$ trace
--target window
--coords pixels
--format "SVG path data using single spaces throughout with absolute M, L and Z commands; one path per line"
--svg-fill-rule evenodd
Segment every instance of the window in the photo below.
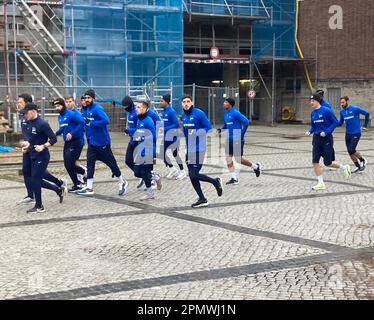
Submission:
M 325 92 L 324 98 L 330 103 L 334 111 L 335 110 L 340 110 L 340 102 L 341 92 L 341 88 L 327 88 L 327 92 Z

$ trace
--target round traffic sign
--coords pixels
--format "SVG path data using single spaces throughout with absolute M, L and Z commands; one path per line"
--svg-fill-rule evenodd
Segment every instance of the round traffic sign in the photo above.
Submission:
M 256 95 L 256 92 L 253 90 L 249 90 L 248 92 L 248 96 L 250 99 L 254 99 Z

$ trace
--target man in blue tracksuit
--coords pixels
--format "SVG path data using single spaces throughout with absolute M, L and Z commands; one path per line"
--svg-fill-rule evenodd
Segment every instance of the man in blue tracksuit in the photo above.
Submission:
M 344 177 L 349 178 L 351 174 L 349 165 L 344 165 L 340 164 L 334 160 L 334 151 L 332 133 L 338 124 L 338 121 L 331 109 L 322 107 L 320 103 L 322 100 L 321 95 L 315 94 L 311 96 L 310 101 L 312 108 L 314 109 L 311 114 L 311 127 L 306 133 L 307 136 L 313 134 L 313 155 L 312 159 L 314 170 L 318 180 L 318 184 L 312 187 L 312 189 L 317 191 L 326 189 L 322 175 L 322 169 L 319 163 L 321 157 L 323 158 L 325 166 L 334 168 L 341 169 Z
M 25 204 L 30 203 L 36 201 L 32 190 L 31 183 L 31 158 L 28 149 L 29 148 L 24 146 L 27 145 L 30 138 L 30 121 L 28 121 L 26 116 L 24 112 L 24 109 L 27 104 L 32 103 L 32 98 L 30 94 L 24 93 L 19 96 L 17 104 L 17 108 L 21 115 L 21 123 L 22 135 L 24 140 L 21 144 L 23 153 L 23 165 L 22 170 L 27 191 L 27 196 L 21 200 L 16 203 L 19 204 Z M 62 202 L 63 196 L 66 194 L 67 188 L 66 180 L 62 180 L 57 178 L 51 174 L 46 170 L 43 177 L 43 182 L 42 187 L 56 192 L 60 199 L 60 202 Z
M 346 125 L 346 131 L 345 140 L 348 153 L 356 167 L 357 168 L 351 172 L 356 173 L 365 170 L 367 162 L 362 156 L 356 149 L 361 136 L 361 130 L 360 115 L 365 116 L 365 121 L 363 125 L 363 130 L 366 130 L 369 122 L 369 112 L 357 106 L 352 105 L 348 105 L 349 97 L 345 96 L 340 99 L 341 106 L 339 126 L 342 126 L 345 121 Z
M 81 184 L 78 179 L 78 174 L 85 175 L 85 170 L 79 166 L 76 165 L 76 161 L 79 159 L 83 146 L 82 142 L 83 138 L 83 129 L 85 125 L 85 122 L 82 116 L 78 113 L 67 109 L 64 99 L 59 98 L 54 100 L 53 104 L 56 110 L 59 114 L 58 120 L 59 122 L 59 129 L 56 133 L 56 136 L 62 135 L 65 143 L 64 142 L 63 158 L 65 167 L 73 183 L 73 187 L 68 191 L 74 193 L 82 189 Z
M 127 147 L 125 158 L 125 162 L 128 167 L 134 172 L 134 155 L 135 143 L 133 139 L 133 135 L 136 130 L 137 126 L 138 117 L 137 116 L 135 104 L 134 104 L 132 99 L 128 96 L 125 96 L 122 101 L 122 105 L 123 105 L 127 114 L 127 127 L 124 131 L 124 133 L 130 137 L 130 140 Z
M 125 195 L 128 182 L 123 177 L 111 149 L 111 142 L 109 133 L 107 127 L 110 121 L 107 115 L 102 107 L 94 101 L 95 99 L 95 91 L 89 88 L 84 95 L 87 108 L 84 115 L 85 117 L 87 141 L 88 141 L 87 160 L 87 183 L 86 188 L 77 192 L 78 195 L 87 196 L 91 196 L 94 194 L 93 187 L 93 181 L 96 161 L 99 160 L 106 164 L 111 170 L 114 175 L 118 178 L 119 184 L 119 188 L 118 195 Z
M 170 104 L 171 98 L 170 94 L 165 94 L 160 100 L 160 105 L 163 109 L 161 117 L 162 118 L 164 135 L 163 136 L 163 142 L 160 148 L 160 155 L 164 161 L 165 165 L 169 168 L 169 172 L 166 177 L 166 178 L 170 179 L 175 178 L 176 180 L 180 180 L 184 179 L 187 175 L 184 169 L 183 165 L 182 160 L 179 155 L 180 138 L 179 133 L 179 122 L 176 111 L 174 109 Z M 170 149 L 179 166 L 179 170 L 173 166 L 170 159 L 166 153 L 168 149 Z
M 233 185 L 239 183 L 233 161 L 233 156 L 236 162 L 252 168 L 256 176 L 259 177 L 261 173 L 261 163 L 253 163 L 243 157 L 243 150 L 245 142 L 245 134 L 249 124 L 249 120 L 238 110 L 234 108 L 235 104 L 235 100 L 231 98 L 227 98 L 224 102 L 223 106 L 226 111 L 224 114 L 224 123 L 223 127 L 217 130 L 221 134 L 222 130 L 227 130 L 227 134 L 225 146 L 226 162 L 231 175 L 231 179 L 225 185 Z
M 48 123 L 39 117 L 37 107 L 34 103 L 29 103 L 24 107 L 23 112 L 29 124 L 26 130 L 27 131 L 26 135 L 28 140 L 23 143 L 23 148 L 27 153 L 30 161 L 26 169 L 26 175 L 30 177 L 31 187 L 33 193 L 35 197 L 35 206 L 27 211 L 29 213 L 37 213 L 44 212 L 45 210 L 42 203 L 41 188 L 50 183 L 44 179 L 47 168 L 50 158 L 48 148 L 57 142 L 56 136 Z M 53 189 L 50 185 L 47 188 L 53 190 L 60 195 L 60 202 L 62 202 L 63 196 L 63 188 L 53 184 Z
M 203 111 L 193 106 L 192 96 L 186 95 L 182 99 L 182 106 L 184 112 L 182 116 L 183 128 L 183 132 L 186 139 L 187 150 L 186 159 L 187 166 L 189 171 L 189 175 L 192 185 L 199 197 L 199 198 L 196 202 L 192 204 L 193 208 L 208 206 L 208 201 L 202 191 L 200 181 L 207 182 L 213 184 L 217 191 L 218 196 L 222 196 L 223 191 L 222 180 L 221 178 L 212 178 L 206 175 L 201 174 L 200 171 L 202 168 L 206 151 L 206 139 L 207 132 L 211 130 L 212 127 L 207 117 Z
M 83 118 L 82 113 L 77 109 L 75 104 L 74 97 L 72 96 L 67 96 L 65 99 L 65 103 L 67 108 L 75 113 L 79 116 Z M 82 187 L 84 186 L 87 179 L 87 169 L 84 165 L 83 166 L 79 160 L 80 156 L 80 153 L 78 159 L 75 163 L 76 165 L 80 167 L 84 170 L 84 174 L 77 174 L 78 179 L 81 186 Z M 84 127 L 81 136 L 81 141 L 82 149 L 83 149 L 85 142 L 84 134 L 84 130 L 85 128 Z
M 146 194 L 139 200 L 150 200 L 154 199 L 154 194 L 152 188 L 152 179 L 156 182 L 158 190 L 161 190 L 162 185 L 160 176 L 158 175 L 152 174 L 154 157 L 156 156 L 156 127 L 154 121 L 148 115 L 147 109 L 149 105 L 147 101 L 138 101 L 136 107 L 137 119 L 136 128 L 133 134 L 132 138 L 134 145 L 134 173 L 136 177 L 143 179 L 146 187 Z

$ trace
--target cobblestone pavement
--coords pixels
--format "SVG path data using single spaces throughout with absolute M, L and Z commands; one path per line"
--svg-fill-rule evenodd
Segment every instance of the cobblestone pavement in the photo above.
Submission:
M 190 207 L 196 196 L 188 179 L 181 181 L 163 180 L 163 189 L 156 192 L 156 200 L 144 204 L 138 200 L 143 194 L 135 188 L 137 181 L 125 166 L 123 156 L 128 139 L 119 134 L 112 134 L 114 151 L 125 176 L 130 180 L 130 191 L 120 198 L 117 194 L 117 181 L 111 178 L 110 170 L 100 164 L 96 173 L 93 198 L 83 198 L 69 194 L 61 205 L 53 192 L 42 191 L 46 213 L 31 216 L 26 214 L 27 206 L 16 206 L 15 202 L 25 195 L 22 179 L 17 172 L 19 165 L 1 167 L 0 180 L 1 215 L 0 222 L 0 299 L 269 299 L 374 299 L 374 170 L 371 164 L 374 160 L 374 131 L 365 132 L 359 146 L 369 163 L 366 171 L 347 180 L 342 177 L 340 172 L 324 171 L 327 191 L 315 193 L 310 188 L 316 182 L 311 168 L 311 138 L 302 136 L 307 127 L 301 126 L 256 127 L 249 128 L 244 155 L 255 162 L 260 161 L 264 168 L 263 175 L 257 179 L 251 171 L 244 168 L 239 174 L 240 184 L 225 188 L 223 197 L 218 198 L 212 186 L 204 184 L 203 188 L 210 203 L 208 208 L 194 209 Z M 212 176 L 221 176 L 225 182 L 229 178 L 217 136 L 211 138 L 212 148 L 203 171 Z M 61 164 L 61 142 L 53 148 L 50 170 L 58 176 L 68 178 Z M 345 150 L 343 129 L 338 129 L 335 134 L 335 148 L 338 160 L 349 164 L 349 158 Z M 165 168 L 159 160 L 155 170 L 166 175 Z M 0 165 L 11 159 L 2 155 Z M 20 161 L 19 157 L 12 157 L 12 161 Z

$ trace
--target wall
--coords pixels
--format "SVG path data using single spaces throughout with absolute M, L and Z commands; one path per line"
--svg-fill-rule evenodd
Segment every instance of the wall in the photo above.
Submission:
M 316 58 L 316 38 L 317 40 L 317 54 L 318 58 L 317 71 L 318 80 L 341 79 L 365 79 L 374 78 L 374 61 L 373 57 L 374 47 L 374 25 L 373 21 L 374 17 L 374 1 L 370 0 L 308 0 L 300 2 L 300 42 L 305 58 Z M 332 30 L 329 25 L 329 20 L 334 15 L 329 13 L 329 8 L 333 5 L 339 5 L 343 10 L 343 29 Z M 315 70 L 311 70 L 314 78 Z

